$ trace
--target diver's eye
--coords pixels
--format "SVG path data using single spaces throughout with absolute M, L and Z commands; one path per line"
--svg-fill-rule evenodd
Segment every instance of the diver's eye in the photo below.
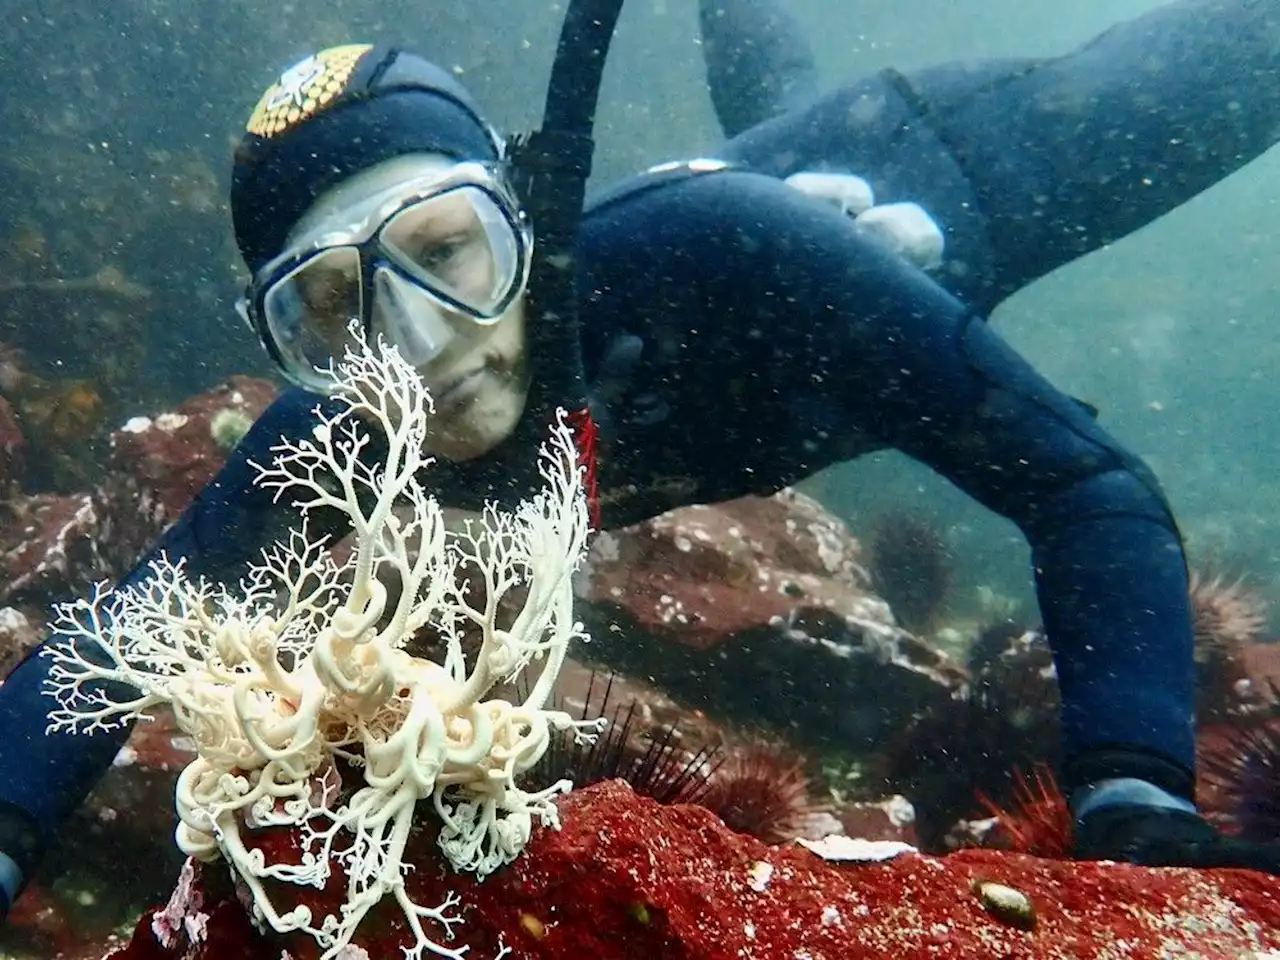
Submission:
M 421 245 L 412 259 L 422 267 L 433 272 L 445 271 L 464 254 L 471 242 L 468 237 L 459 235 L 437 241 L 429 241 Z

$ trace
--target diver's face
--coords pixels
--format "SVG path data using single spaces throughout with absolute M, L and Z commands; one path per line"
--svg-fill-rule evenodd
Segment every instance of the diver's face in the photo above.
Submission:
M 510 286 L 511 256 L 502 254 L 490 205 L 475 189 L 465 188 L 418 203 L 387 220 L 380 232 L 380 260 L 371 268 L 351 246 L 310 260 L 293 280 L 310 328 L 333 355 L 340 355 L 348 342 L 350 318 L 363 293 L 373 297 L 365 306 L 370 334 L 386 338 L 422 375 L 435 404 L 425 445 L 429 453 L 458 462 L 487 454 L 512 433 L 523 411 L 528 391 L 524 299 L 520 296 L 500 315 L 481 320 L 447 303 L 483 304 Z M 372 268 L 371 284 L 363 287 L 360 271 Z M 421 177 L 421 163 L 408 171 Z M 385 190 L 386 176 L 374 184 Z
M 434 409 L 424 447 L 433 455 L 459 462 L 485 455 L 510 436 L 524 410 L 529 384 L 526 345 L 524 297 L 519 299 L 495 322 L 483 325 L 468 316 L 424 300 L 388 305 L 392 291 L 375 294 L 373 309 L 375 331 L 383 334 L 416 366 L 432 397 Z M 347 281 L 315 272 L 299 288 L 313 316 L 332 315 L 333 321 L 322 326 L 324 337 L 338 356 L 348 341 L 345 318 L 340 311 L 328 311 L 331 304 L 346 300 L 334 291 Z M 427 326 L 444 348 L 423 363 L 414 356 L 422 352 L 412 344 Z M 458 271 L 468 271 L 482 268 L 461 262 L 454 265 Z
M 481 326 L 466 318 L 458 318 L 459 333 L 442 354 L 419 368 L 434 400 L 434 412 L 424 446 L 428 452 L 451 461 L 464 461 L 485 455 L 510 436 L 523 413 L 529 387 L 524 302 L 522 297 L 493 325 Z

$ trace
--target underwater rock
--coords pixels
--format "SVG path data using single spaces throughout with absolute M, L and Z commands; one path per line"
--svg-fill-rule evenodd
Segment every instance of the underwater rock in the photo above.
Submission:
M 697 505 L 674 510 L 629 528 L 598 534 L 589 558 L 589 598 L 625 608 L 640 626 L 698 650 L 724 647 L 738 634 L 807 607 L 832 609 L 883 625 L 893 623 L 888 608 L 872 591 L 869 575 L 861 564 L 861 548 L 843 524 L 814 500 L 791 489 L 767 498 L 747 497 L 717 505 Z
M 94 493 L 13 495 L 4 501 L 0 530 L 0 604 L 46 609 L 49 603 L 88 592 L 96 581 L 119 579 L 190 502 L 227 459 L 226 437 L 240 422 L 252 422 L 273 399 L 277 389 L 268 381 L 236 376 L 228 384 L 188 400 L 176 411 L 153 418 L 136 418 L 114 433 L 112 464 L 102 488 Z M 0 415 L 0 451 L 4 451 L 3 419 Z
M 0 396 L 0 490 L 8 491 L 20 488 L 25 468 L 25 455 L 27 443 L 12 404 L 4 396 Z
M 916 817 L 914 805 L 903 795 L 895 795 L 883 800 L 846 803 L 839 810 L 839 821 L 844 832 L 849 836 L 875 840 L 905 842 L 916 846 L 917 840 L 915 827 Z
M 0 525 L 0 605 L 32 605 L 43 610 L 52 601 L 87 593 L 95 582 L 111 575 L 111 568 L 101 549 L 103 527 L 101 511 L 91 495 L 40 494 L 32 496 L 14 496 L 4 503 L 5 516 Z
M 244 431 L 274 399 L 278 388 L 269 381 L 237 375 L 221 386 L 187 400 L 175 410 L 152 417 L 134 417 L 111 435 L 111 464 L 100 496 L 104 514 L 112 518 L 111 556 L 117 567 L 125 571 L 183 511 L 225 462 L 230 451 Z
M 43 641 L 45 635 L 43 620 L 35 612 L 12 606 L 0 607 L 0 677 L 7 676 L 15 666 Z
M 701 808 L 659 805 L 615 781 L 570 794 L 561 801 L 562 830 L 538 830 L 523 856 L 480 883 L 442 868 L 431 831 L 424 825 L 411 841 L 408 892 L 417 903 L 433 905 L 456 893 L 462 919 L 445 945 L 481 959 L 495 957 L 504 945 L 522 960 L 665 958 L 692 960 L 807 958 L 813 960 L 1022 957 L 1097 960 L 1107 957 L 1261 958 L 1280 948 L 1280 900 L 1275 879 L 1244 871 L 1155 870 L 1125 864 L 1052 861 L 992 851 L 966 850 L 942 858 L 906 853 L 882 862 L 828 862 L 801 845 L 774 847 L 734 834 Z M 114 960 L 207 960 L 232 956 L 249 960 L 315 960 L 319 951 L 307 937 L 266 938 L 255 932 L 228 881 L 225 866 L 191 864 L 167 906 L 144 914 L 127 946 L 108 955 Z M 393 957 L 411 942 L 395 904 L 385 902 L 368 917 L 343 957 Z M 302 902 L 331 911 L 338 895 L 332 881 L 323 892 L 294 888 L 277 906 Z M 992 885 L 1035 911 L 1033 924 L 990 907 Z M 290 836 L 262 834 L 254 842 L 277 851 L 290 848 Z
M 874 593 L 860 557 L 860 546 L 841 521 L 810 497 L 788 489 L 768 498 L 749 497 L 718 505 L 681 508 L 629 528 L 597 535 L 583 580 L 580 609 L 593 638 L 590 654 L 634 675 L 645 676 L 687 703 L 718 715 L 796 732 L 801 739 L 835 743 L 855 751 L 881 743 L 913 717 L 942 710 L 967 677 L 965 670 L 937 648 L 896 626 L 886 603 Z

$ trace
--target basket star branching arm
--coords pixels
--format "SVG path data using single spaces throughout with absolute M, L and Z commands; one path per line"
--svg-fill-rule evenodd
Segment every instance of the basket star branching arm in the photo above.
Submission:
M 461 921 L 456 894 L 433 908 L 416 905 L 406 893 L 404 854 L 417 811 L 439 816 L 439 848 L 455 868 L 484 876 L 521 853 L 537 823 L 559 826 L 555 796 L 571 787 L 566 780 L 534 793 L 520 789 L 517 780 L 541 758 L 555 729 L 591 738 L 599 729 L 546 706 L 569 644 L 584 634 L 574 617 L 572 576 L 584 556 L 589 525 L 583 478 L 570 428 L 561 414 L 539 456 L 543 490 L 510 513 L 493 505 L 459 531 L 448 531 L 440 505 L 421 481 L 431 462 L 422 447 L 433 407 L 423 381 L 392 347 L 368 344 L 358 335 L 334 374 L 339 406 L 300 441 L 282 441 L 257 481 L 299 510 L 302 521 L 287 541 L 271 546 L 235 586 L 190 579 L 179 562 L 160 558 L 147 581 L 127 590 L 106 591 L 57 609 L 54 623 L 62 638 L 50 646 L 50 729 L 92 733 L 170 707 L 198 753 L 177 781 L 177 842 L 185 853 L 208 862 L 222 857 L 252 895 L 256 917 L 278 932 L 302 931 L 316 938 L 327 960 L 340 954 L 369 910 L 389 893 L 396 898 L 417 941 L 406 956 L 461 957 L 467 948 L 448 945 Z M 345 873 L 347 898 L 337 913 L 315 917 L 308 906 L 277 910 L 263 881 L 323 888 L 338 864 Z M 324 539 L 309 536 L 305 517 L 318 507 L 342 511 L 352 523 L 354 550 L 338 562 Z M 248 841 L 255 827 L 295 827 L 303 841 L 298 862 L 272 862 Z M 541 669 L 522 702 L 486 698 L 493 687 L 536 665 Z M 443 663 L 412 655 L 405 644 L 427 624 L 444 639 Z M 371 429 L 386 435 L 381 457 L 374 458 Z M 479 637 L 476 657 L 465 656 L 463 637 Z M 401 585 L 393 600 L 383 582 L 390 573 Z M 359 776 L 345 787 L 340 767 Z M 499 613 L 514 601 L 515 615 Z

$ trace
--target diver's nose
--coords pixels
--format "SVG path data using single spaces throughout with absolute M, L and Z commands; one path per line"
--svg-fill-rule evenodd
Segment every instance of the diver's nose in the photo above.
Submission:
M 430 296 L 409 281 L 384 268 L 378 268 L 373 283 L 372 326 L 398 348 L 402 357 L 411 365 L 420 368 L 440 355 L 456 335 L 445 313 Z

